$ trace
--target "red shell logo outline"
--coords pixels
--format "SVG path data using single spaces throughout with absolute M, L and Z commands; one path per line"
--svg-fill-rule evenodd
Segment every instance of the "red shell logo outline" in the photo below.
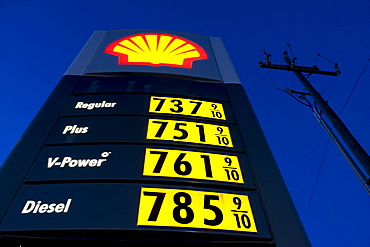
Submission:
M 118 56 L 118 65 L 147 65 L 156 67 L 161 66 L 177 67 L 191 69 L 193 61 L 208 59 L 208 55 L 202 47 L 191 41 L 184 38 L 169 34 L 159 33 L 141 33 L 122 38 L 113 42 L 107 46 L 104 52 L 111 55 Z

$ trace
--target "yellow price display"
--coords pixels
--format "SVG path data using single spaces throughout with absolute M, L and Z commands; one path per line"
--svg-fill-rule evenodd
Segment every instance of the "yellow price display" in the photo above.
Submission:
M 198 228 L 225 230 L 244 232 L 257 232 L 257 230 L 248 195 L 246 195 L 200 191 L 157 188 L 147 188 L 143 187 L 141 190 L 140 201 L 137 225 L 142 226 L 160 226 L 175 227 Z
M 209 124 L 194 122 L 181 121 L 158 119 L 149 119 L 147 135 L 146 138 L 149 139 L 167 140 L 176 141 L 196 143 L 215 145 L 229 147 L 234 147 L 231 139 L 230 132 L 228 127 L 219 125 Z
M 217 154 L 178 150 L 160 149 L 147 148 L 145 156 L 143 175 L 148 176 L 158 176 L 173 177 L 212 180 L 239 183 L 244 183 L 239 161 L 237 156 Z
M 211 118 L 216 119 L 227 120 L 226 119 L 222 103 L 217 103 L 205 101 L 189 99 L 181 98 L 160 97 L 152 96 L 150 102 L 149 112 L 156 113 L 178 114 L 185 115 L 200 117 Z

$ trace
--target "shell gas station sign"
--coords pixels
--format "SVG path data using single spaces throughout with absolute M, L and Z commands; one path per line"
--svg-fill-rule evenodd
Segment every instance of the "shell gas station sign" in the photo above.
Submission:
M 207 53 L 200 46 L 189 40 L 177 36 L 158 33 L 143 33 L 122 38 L 109 44 L 105 50 L 105 53 L 117 56 L 119 65 L 138 65 L 163 66 L 186 68 L 191 69 L 193 61 L 207 59 Z
M 295 246 L 278 232 L 287 229 L 285 219 L 291 216 L 292 203 L 285 200 L 278 202 L 275 195 L 287 192 L 245 93 L 221 40 L 200 35 L 168 31 L 138 30 L 96 31 L 76 58 L 5 163 L 0 173 L 0 241 L 4 239 L 23 246 L 62 240 L 75 244 L 101 242 L 124 243 L 129 246 L 142 243 L 179 244 L 191 245 L 216 244 L 275 246 L 280 242 L 287 246 Z M 18 172 L 14 174 L 15 165 Z

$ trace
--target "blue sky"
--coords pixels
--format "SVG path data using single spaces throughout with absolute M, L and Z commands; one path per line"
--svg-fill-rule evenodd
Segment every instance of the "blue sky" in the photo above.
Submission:
M 338 63 L 342 73 L 339 77 L 312 75 L 310 81 L 330 104 L 365 149 L 370 152 L 369 110 L 370 66 L 364 68 L 370 56 L 370 19 L 368 15 L 370 8 L 370 0 L 336 0 L 234 1 L 200 0 L 180 1 L 115 0 L 97 1 L 47 1 L 3 0 L 0 4 L 1 45 L 0 64 L 1 97 L 0 146 L 0 163 L 2 163 L 75 57 L 93 32 L 97 30 L 132 29 L 151 29 L 181 31 L 222 38 L 261 124 L 313 246 L 370 246 L 368 235 L 370 196 L 362 187 L 349 166 L 313 116 L 310 109 L 300 104 L 279 89 L 289 88 L 298 91 L 304 91 L 292 72 L 274 71 L 258 68 L 257 63 L 264 58 L 262 49 L 272 54 L 272 63 L 283 64 L 282 54 L 289 43 L 298 65 L 309 66 L 316 64 L 323 70 L 333 70 L 333 64 L 316 54 Z M 352 90 L 352 95 L 346 103 Z

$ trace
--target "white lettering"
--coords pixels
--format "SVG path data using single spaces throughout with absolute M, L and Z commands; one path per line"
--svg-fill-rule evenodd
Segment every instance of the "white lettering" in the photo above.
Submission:
M 105 101 L 94 103 L 96 102 L 89 103 L 81 102 L 77 102 L 75 106 L 75 109 L 83 109 L 92 110 L 98 108 L 114 108 L 116 106 L 117 102 L 107 102 L 104 100 Z
M 52 213 L 55 209 L 56 203 L 51 203 L 48 208 L 49 208 L 47 211 L 47 213 Z
M 68 126 L 70 125 L 66 126 L 65 127 L 62 133 L 62 134 L 66 134 L 68 131 L 71 131 L 73 126 Z
M 43 202 L 39 201 L 36 202 L 32 200 L 28 200 L 25 204 L 21 212 L 21 214 L 27 214 L 32 212 L 34 214 L 40 213 L 41 214 L 47 213 L 49 214 L 54 212 L 57 213 L 67 213 L 70 207 L 72 200 L 73 199 L 69 198 L 66 203 L 53 203 L 49 204 L 45 203 L 41 204 Z
M 97 158 L 89 159 L 72 159 L 74 158 L 68 156 L 64 157 L 63 157 L 61 162 L 59 161 L 60 157 L 48 157 L 47 168 L 51 168 L 55 166 L 59 166 L 59 167 L 63 168 L 67 166 L 72 168 L 75 167 L 100 167 L 103 163 L 107 161 L 106 157 L 107 157 L 112 153 L 110 152 L 104 152 L 100 155 L 105 158 L 95 159 Z
M 42 204 L 39 208 L 39 213 L 43 213 L 47 212 L 48 206 L 50 205 L 46 204 Z
M 33 211 L 33 213 L 37 213 L 37 211 L 41 203 L 41 201 L 38 201 Z
M 72 201 L 72 199 L 68 199 L 65 207 L 63 212 L 66 213 L 68 212 L 70 205 Z
M 99 167 L 100 167 L 102 163 L 106 161 L 106 159 L 99 159 L 97 165 Z
M 61 163 L 56 161 L 59 160 L 59 157 L 54 158 L 54 159 L 50 157 L 48 159 L 48 163 L 47 167 L 50 168 L 54 165 L 61 165 L 59 164 Z
M 75 107 L 76 109 L 81 108 L 82 108 L 83 102 L 77 102 L 76 106 Z
M 81 159 L 83 160 L 78 160 L 78 166 L 81 167 L 86 167 L 90 161 L 90 159 Z
M 68 134 L 66 133 L 73 134 L 83 134 L 88 132 L 89 127 L 79 127 L 76 125 L 70 126 L 72 125 L 69 125 L 65 126 L 65 127 L 62 133 L 63 134 Z
M 68 165 L 69 167 L 73 167 L 77 166 L 78 162 L 78 160 L 71 160 L 71 163 L 70 161 Z
M 26 214 L 31 212 L 34 208 L 36 204 L 35 201 L 29 200 L 28 200 L 25 205 L 21 213 L 22 214 Z
M 67 164 L 72 161 L 72 158 L 70 157 L 64 157 L 60 166 L 61 167 L 63 167 Z
M 55 212 L 57 213 L 61 213 L 64 209 L 65 205 L 62 203 L 60 203 L 56 205 L 55 208 Z
M 97 160 L 96 159 L 92 159 L 89 163 L 89 166 L 92 167 L 96 166 L 97 162 Z

